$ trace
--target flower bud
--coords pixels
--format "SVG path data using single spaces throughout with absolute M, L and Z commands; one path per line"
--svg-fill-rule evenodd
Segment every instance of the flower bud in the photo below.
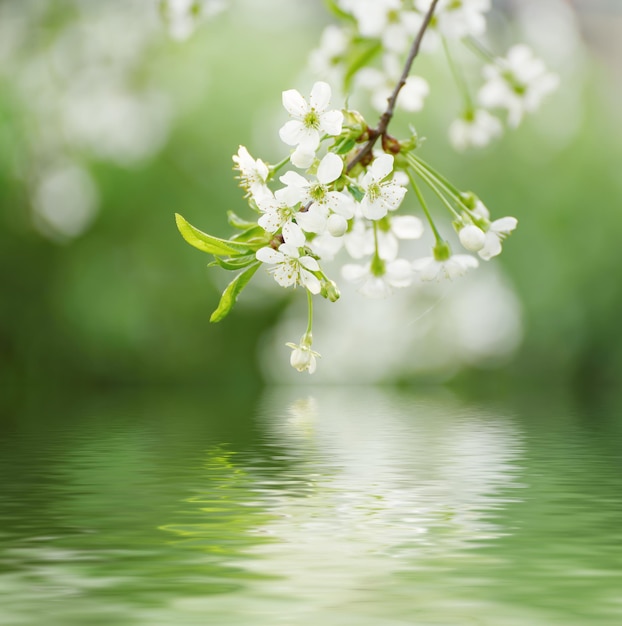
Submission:
M 472 252 L 476 252 L 480 250 L 484 247 L 486 239 L 486 235 L 481 229 L 474 225 L 470 224 L 462 228 L 459 232 L 459 239 L 464 248 Z
M 348 224 L 346 219 L 342 216 L 338 214 L 334 213 L 328 217 L 327 222 L 327 229 L 330 234 L 334 237 L 340 237 L 344 235 L 347 230 Z
M 323 281 L 321 288 L 320 295 L 325 298 L 332 302 L 337 301 L 340 297 L 340 293 L 334 281 L 326 279 L 328 280 Z

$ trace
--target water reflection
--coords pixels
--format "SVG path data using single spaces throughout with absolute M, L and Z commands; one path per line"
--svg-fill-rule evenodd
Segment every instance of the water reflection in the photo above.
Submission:
M 216 402 L 213 394 L 177 394 L 136 405 L 124 399 L 102 405 L 95 402 L 33 424 L 23 415 L 0 443 L 0 624 L 62 626 L 279 625 L 382 626 L 423 625 L 547 626 L 560 623 L 570 626 L 622 623 L 622 534 L 622 477 L 614 462 L 619 461 L 620 421 L 611 417 L 592 428 L 561 407 L 519 411 L 467 404 L 448 393 L 428 395 L 362 388 L 269 389 L 257 403 Z

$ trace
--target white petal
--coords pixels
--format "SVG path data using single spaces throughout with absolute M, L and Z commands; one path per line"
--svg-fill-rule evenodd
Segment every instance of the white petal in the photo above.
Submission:
M 388 211 L 388 207 L 381 197 L 372 202 L 370 202 L 366 195 L 361 202 L 361 209 L 363 214 L 367 219 L 378 220 L 386 216 Z
M 280 252 L 273 249 L 269 247 L 263 247 L 256 252 L 256 259 L 264 263 L 272 264 L 281 263 L 285 260 L 285 256 Z
M 490 228 L 493 232 L 508 234 L 516 228 L 517 224 L 517 219 L 513 217 L 505 217 L 494 221 L 491 223 Z
M 423 222 L 415 216 L 396 216 L 391 218 L 391 231 L 400 239 L 417 239 L 421 237 L 424 231 Z
M 363 296 L 373 299 L 378 299 L 385 298 L 391 295 L 391 290 L 389 286 L 383 278 L 374 276 L 369 276 L 369 277 L 358 290 Z
M 364 265 L 354 264 L 345 264 L 341 269 L 341 273 L 343 278 L 351 282 L 355 283 L 359 282 L 369 275 L 368 267 Z
M 343 113 L 337 110 L 333 110 L 322 114 L 320 117 L 320 128 L 326 133 L 330 135 L 338 135 L 341 133 L 344 119 Z
M 331 96 L 331 87 L 326 82 L 318 81 L 313 85 L 310 97 L 310 106 L 320 113 L 326 110 L 329 104 Z
M 304 256 L 299 259 L 302 266 L 306 269 L 313 272 L 320 270 L 320 266 L 315 258 L 308 256 Z
M 304 137 L 306 129 L 303 123 L 297 120 L 291 120 L 279 129 L 279 136 L 284 143 L 291 146 L 298 145 Z
M 413 271 L 411 264 L 407 261 L 403 259 L 398 259 L 386 264 L 386 281 L 392 286 L 398 288 L 409 286 L 412 283 Z
M 321 284 L 318 278 L 309 272 L 305 270 L 301 270 L 300 275 L 300 281 L 303 286 L 309 290 L 312 294 L 316 295 L 320 293 L 321 289 Z
M 289 221 L 283 227 L 282 232 L 285 243 L 289 245 L 293 246 L 297 248 L 301 247 L 305 245 L 306 239 L 304 233 L 299 225 Z
M 282 92 L 282 102 L 284 107 L 290 115 L 302 119 L 309 110 L 309 106 L 299 92 L 295 89 L 291 89 Z
M 337 180 L 341 176 L 344 166 L 343 160 L 335 154 L 330 152 L 324 156 L 319 165 L 317 173 L 317 177 L 320 182 L 325 185 Z
M 383 179 L 391 173 L 393 169 L 394 158 L 392 155 L 384 153 L 376 158 L 370 166 L 369 171 L 375 181 L 379 181 Z
M 291 163 L 296 167 L 301 169 L 305 169 L 309 168 L 312 164 L 315 158 L 315 150 L 310 150 L 303 146 L 299 145 L 292 154 L 290 158 Z

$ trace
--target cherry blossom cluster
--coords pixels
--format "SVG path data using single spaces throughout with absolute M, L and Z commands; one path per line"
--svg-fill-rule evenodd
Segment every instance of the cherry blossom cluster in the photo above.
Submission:
M 316 66 L 322 61 L 333 70 L 340 68 L 359 86 L 370 86 L 382 76 L 384 83 L 373 88 L 383 113 L 377 125 L 368 124 L 359 111 L 331 104 L 333 90 L 328 82 L 316 81 L 307 98 L 294 88 L 282 92 L 282 104 L 289 117 L 277 132 L 286 152 L 282 161 L 272 164 L 254 156 L 242 145 L 233 157 L 234 167 L 254 219 L 244 219 L 230 212 L 228 221 L 239 232 L 227 241 L 199 231 L 178 215 L 177 226 L 188 243 L 214 256 L 214 264 L 239 273 L 227 287 L 210 321 L 220 321 L 231 309 L 240 293 L 260 268 L 264 268 L 282 288 L 297 288 L 307 295 L 308 325 L 299 342 L 291 344 L 290 364 L 298 371 L 315 372 L 318 354 L 313 348 L 313 309 L 314 295 L 334 302 L 341 296 L 337 281 L 352 283 L 363 297 L 385 298 L 394 291 L 414 284 L 456 278 L 501 253 L 503 241 L 518 225 L 515 217 L 492 219 L 486 206 L 473 192 L 461 190 L 419 155 L 421 144 L 415 131 L 401 141 L 391 136 L 387 130 L 397 103 L 412 113 L 420 109 L 429 86 L 422 78 L 408 75 L 420 46 L 447 48 L 446 40 L 481 35 L 485 29 L 484 13 L 489 9 L 489 0 L 411 0 L 336 0 L 331 4 L 346 25 L 325 31 L 321 47 L 312 57 Z M 515 46 L 505 59 L 496 59 L 484 68 L 486 80 L 478 99 L 487 106 L 507 109 L 509 124 L 514 125 L 554 87 L 555 80 L 525 46 Z M 482 145 L 490 138 L 493 118 L 487 110 L 470 108 L 469 116 L 453 124 L 450 131 L 457 146 Z M 349 45 L 368 45 L 371 41 L 382 53 L 383 71 L 362 63 L 353 68 L 333 61 L 347 60 Z M 426 229 L 434 241 L 428 254 L 414 259 L 403 243 L 421 238 Z M 457 234 L 452 244 L 463 249 L 454 254 L 446 231 L 448 220 Z M 449 220 L 435 217 L 440 208 Z M 344 47 L 336 46 L 341 36 Z M 409 55 L 404 63 L 400 55 Z
M 508 126 L 516 128 L 526 114 L 536 110 L 545 96 L 557 87 L 558 77 L 549 71 L 525 44 L 514 45 L 504 56 L 495 56 L 479 40 L 486 32 L 486 14 L 491 10 L 491 0 L 439 0 L 432 18 L 421 43 L 421 52 L 431 54 L 443 52 L 462 98 L 460 114 L 449 126 L 449 138 L 454 148 L 461 151 L 471 147 L 482 148 L 502 134 L 504 117 Z M 344 85 L 347 93 L 353 87 L 369 92 L 371 106 L 379 112 L 385 111 L 387 98 L 398 80 L 410 45 L 420 28 L 426 12 L 430 6 L 430 0 L 332 0 L 333 11 L 343 18 L 341 25 L 331 24 L 323 31 L 319 47 L 310 54 L 310 66 L 317 76 L 335 85 Z M 421 110 L 430 91 L 429 83 L 421 76 L 409 75 L 401 92 L 398 107 L 409 113 Z M 473 90 L 455 59 L 455 48 L 459 45 L 483 62 L 480 84 Z

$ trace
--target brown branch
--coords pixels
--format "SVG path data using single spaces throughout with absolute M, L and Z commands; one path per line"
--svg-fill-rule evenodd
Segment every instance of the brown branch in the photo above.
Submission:
M 395 106 L 400 92 L 405 84 L 415 59 L 418 54 L 423 36 L 429 25 L 436 7 L 438 0 L 432 0 L 431 4 L 425 16 L 421 26 L 416 36 L 410 51 L 399 81 L 396 85 L 391 95 L 388 99 L 388 104 L 387 108 L 380 118 L 378 125 L 375 129 L 368 129 L 369 138 L 366 143 L 348 164 L 346 169 L 346 173 L 350 172 L 354 166 L 370 155 L 375 144 L 380 137 L 385 138 L 387 135 L 387 129 L 391 121 L 395 111 Z

